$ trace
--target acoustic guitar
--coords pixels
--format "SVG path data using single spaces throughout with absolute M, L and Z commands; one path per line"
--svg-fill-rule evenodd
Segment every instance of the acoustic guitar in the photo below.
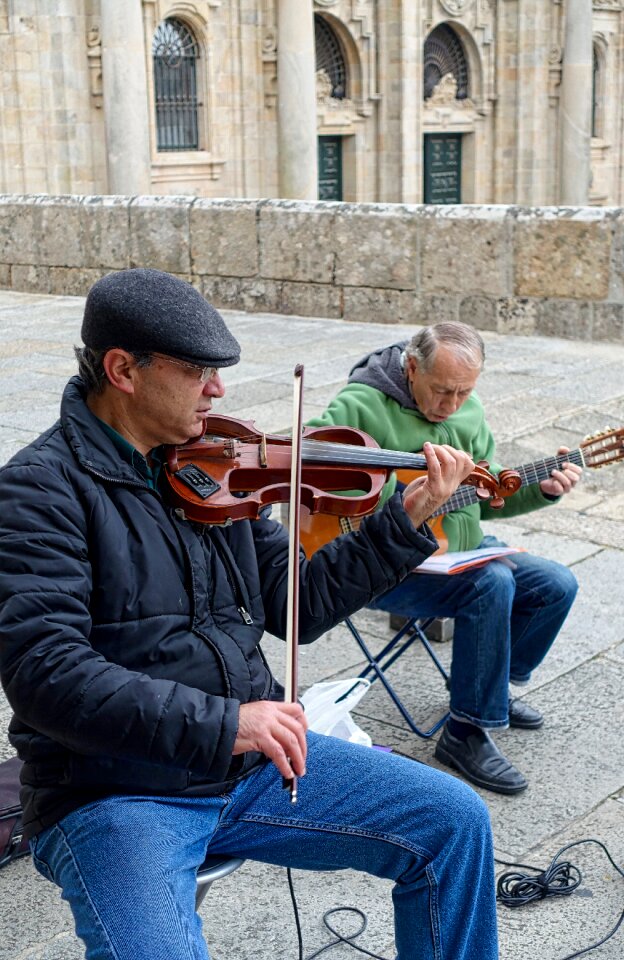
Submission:
M 589 436 L 580 443 L 579 447 L 565 454 L 552 456 L 519 466 L 514 469 L 521 476 L 521 487 L 541 482 L 549 477 L 553 469 L 560 469 L 564 463 L 570 462 L 585 468 L 597 469 L 624 459 L 624 428 L 607 428 L 603 431 Z M 339 517 L 319 514 L 312 515 L 304 508 L 300 520 L 300 531 L 301 543 L 308 557 L 325 544 L 340 535 L 358 528 L 362 518 Z M 448 549 L 448 542 L 443 529 L 443 517 L 457 509 L 479 502 L 474 487 L 463 486 L 458 488 L 451 498 L 427 520 L 440 545 L 436 553 L 445 553 Z M 407 484 L 422 473 L 418 471 L 398 469 L 396 473 L 399 480 Z

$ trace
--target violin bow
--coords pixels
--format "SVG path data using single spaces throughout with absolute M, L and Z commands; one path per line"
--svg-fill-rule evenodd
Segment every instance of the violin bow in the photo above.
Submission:
M 300 533 L 301 489 L 303 381 L 304 365 L 298 364 L 294 370 L 293 393 L 293 427 L 292 431 L 289 524 L 288 587 L 286 638 L 287 648 L 285 688 L 285 695 L 284 699 L 286 703 L 297 703 L 298 683 L 299 597 L 299 555 Z M 283 778 L 283 787 L 290 789 L 290 803 L 297 803 L 297 775 L 289 779 Z

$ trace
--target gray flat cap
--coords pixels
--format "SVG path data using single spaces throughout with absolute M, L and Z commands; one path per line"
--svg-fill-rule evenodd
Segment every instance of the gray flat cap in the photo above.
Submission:
M 240 359 L 240 345 L 227 328 L 222 317 L 191 284 L 167 273 L 148 268 L 134 268 L 110 274 L 94 283 L 87 296 L 81 332 L 84 345 L 98 351 L 117 347 L 133 352 L 158 352 L 199 364 L 220 367 L 235 365 Z

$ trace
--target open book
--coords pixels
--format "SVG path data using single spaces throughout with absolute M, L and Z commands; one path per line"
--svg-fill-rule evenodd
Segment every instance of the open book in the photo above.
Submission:
M 492 560 L 499 559 L 518 553 L 524 552 L 523 548 L 509 547 L 492 547 L 458 552 L 447 552 L 443 554 L 436 554 L 430 557 L 412 571 L 416 573 L 429 574 L 455 574 L 470 568 L 483 565 Z

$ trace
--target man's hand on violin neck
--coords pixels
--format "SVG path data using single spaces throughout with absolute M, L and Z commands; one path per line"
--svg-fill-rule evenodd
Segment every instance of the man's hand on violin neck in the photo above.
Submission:
M 294 776 L 304 776 L 307 747 L 306 740 L 307 720 L 302 707 L 298 704 L 269 701 L 259 701 L 240 705 L 239 712 L 239 727 L 233 750 L 233 756 L 251 751 L 259 751 L 268 757 L 275 765 L 284 778 L 290 779 Z
M 403 495 L 403 503 L 406 511 L 415 527 L 419 527 L 436 510 L 447 501 L 461 483 L 474 469 L 474 463 L 468 454 L 447 445 L 436 445 L 426 442 L 423 447 L 423 452 L 427 461 L 427 472 L 410 483 L 406 488 Z

